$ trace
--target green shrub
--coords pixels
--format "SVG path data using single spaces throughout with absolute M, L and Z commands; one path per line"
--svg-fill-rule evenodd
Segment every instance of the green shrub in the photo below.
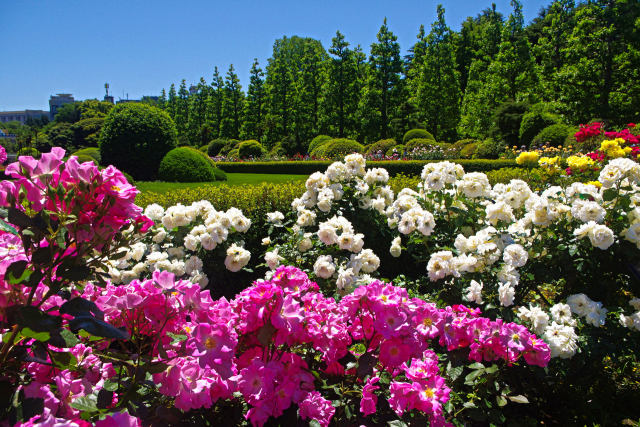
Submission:
M 406 144 L 410 141 L 414 139 L 426 139 L 435 140 L 432 134 L 424 129 L 411 129 L 404 134 L 403 139 L 403 144 Z
M 101 162 L 101 158 L 100 151 L 98 147 L 90 147 L 82 149 L 81 149 L 71 154 L 78 156 L 78 157 L 83 156 L 88 156 L 92 158 L 98 166 Z
M 315 148 L 324 144 L 333 139 L 333 138 L 327 135 L 318 135 L 310 142 L 308 147 L 307 152 L 310 153 L 315 150 Z
M 517 145 L 519 141 L 519 135 L 522 118 L 528 109 L 528 104 L 519 102 L 507 101 L 497 107 L 492 116 L 492 124 L 490 130 L 490 136 L 495 140 L 504 142 L 509 146 Z
M 459 150 L 470 144 L 478 142 L 477 141 L 477 140 L 469 138 L 465 139 L 459 140 L 452 144 L 451 147 L 452 148 Z
M 559 117 L 546 112 L 534 111 L 530 111 L 523 116 L 522 119 L 519 132 L 520 144 L 528 147 L 536 135 L 542 130 L 547 127 L 560 122 Z
M 386 139 L 384 140 L 380 140 L 374 143 L 368 145 L 365 151 L 367 155 L 368 154 L 377 154 L 380 150 L 384 154 L 391 148 L 397 145 L 397 142 L 393 139 Z
M 387 155 L 385 156 L 391 156 L 394 154 L 394 150 L 400 156 L 404 155 L 405 145 L 401 144 L 399 144 L 389 148 L 385 154 Z
M 355 152 L 357 153 L 361 153 L 364 151 L 364 147 L 359 143 L 357 141 L 348 139 L 341 138 L 339 139 L 334 139 L 323 145 L 315 149 L 317 150 L 320 149 L 323 156 L 331 159 L 344 157 L 344 156 Z
M 100 151 L 103 164 L 116 166 L 117 168 L 130 174 L 137 180 L 154 180 L 157 176 L 160 163 L 167 153 L 175 147 L 177 142 L 177 135 L 175 125 L 170 116 L 164 111 L 149 105 L 138 103 L 117 104 L 105 118 L 100 141 Z
M 225 145 L 226 145 L 227 141 L 226 139 L 214 139 L 212 140 L 211 140 L 207 147 L 207 152 L 209 156 L 214 157 L 218 155 Z
M 258 158 L 264 155 L 266 151 L 263 147 L 258 141 L 254 140 L 248 140 L 240 143 L 238 147 L 238 151 L 240 158 L 244 158 L 251 157 Z
M 74 134 L 74 142 L 75 146 L 79 146 L 98 147 L 101 132 L 104 122 L 104 117 L 94 117 L 81 120 L 73 124 L 71 128 Z
M 92 157 L 86 154 L 73 154 L 77 157 L 77 161 L 80 163 L 88 162 L 88 161 L 92 162 L 97 165 L 98 165 L 98 162 Z
M 283 146 L 281 142 L 276 142 L 273 146 L 269 152 L 269 156 L 271 157 L 275 157 L 286 156 L 286 151 Z
M 17 156 L 31 156 L 35 158 L 39 158 L 41 153 L 36 149 L 32 147 L 23 147 L 17 151 Z
M 438 146 L 444 149 L 448 148 L 452 145 L 447 143 L 441 142 L 439 143 L 432 139 L 418 138 L 414 138 L 406 143 L 407 152 L 413 150 L 417 148 L 426 148 L 436 146 Z
M 230 152 L 231 151 L 238 148 L 240 141 L 233 139 L 228 139 L 230 140 L 226 140 L 225 145 L 220 149 L 219 154 L 219 155 L 223 155 L 228 156 Z M 237 153 L 236 156 L 237 158 Z
M 190 147 L 179 147 L 170 151 L 161 161 L 158 174 L 160 180 L 171 182 L 208 182 L 216 180 L 214 167 L 205 155 L 199 151 Z
M 227 173 L 250 173 L 273 174 L 296 174 L 309 175 L 315 172 L 320 171 L 324 172 L 333 161 L 287 161 L 261 162 L 216 162 L 216 165 Z M 419 160 L 397 161 L 390 160 L 388 161 L 367 161 L 367 168 L 384 167 L 392 177 L 400 173 L 407 175 L 420 175 L 425 164 L 437 162 L 439 160 Z M 505 167 L 518 167 L 514 159 L 456 159 L 451 161 L 462 165 L 467 172 L 494 170 Z
M 489 181 L 492 186 L 498 183 L 502 183 L 506 184 L 515 179 L 523 179 L 523 169 L 511 167 L 503 168 L 486 172 Z M 527 182 L 533 187 L 534 183 L 542 180 L 544 173 L 540 168 L 534 168 L 526 172 Z
M 543 129 L 532 141 L 533 145 L 543 145 L 548 143 L 549 145 L 557 147 L 562 146 L 565 142 L 568 136 L 572 136 L 573 135 L 571 127 L 563 124 L 554 124 Z
M 474 154 L 479 143 L 475 142 L 474 142 L 467 144 L 460 149 L 460 157 L 463 159 L 471 159 Z
M 239 150 L 236 148 L 234 148 L 227 153 L 227 157 L 231 159 L 238 159 L 240 158 L 239 154 Z
M 210 146 L 206 145 L 202 145 L 204 146 L 198 147 L 199 151 L 206 153 L 208 152 L 208 147 Z
M 507 148 L 507 146 L 505 142 L 496 141 L 491 138 L 489 138 L 478 143 L 474 153 L 472 157 L 480 159 L 495 159 L 499 158 L 500 154 L 504 153 Z
M 64 148 L 68 150 L 74 146 L 75 141 L 73 127 L 72 123 L 65 122 L 61 122 L 57 123 L 53 122 L 47 131 L 47 135 L 50 146 L 55 146 Z

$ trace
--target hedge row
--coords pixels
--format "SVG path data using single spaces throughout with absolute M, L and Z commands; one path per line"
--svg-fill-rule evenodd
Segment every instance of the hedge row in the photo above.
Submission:
M 333 162 L 329 161 L 282 161 L 280 162 L 217 162 L 217 166 L 228 173 L 250 173 L 273 174 L 311 174 L 318 171 L 323 172 Z M 409 160 L 407 161 L 367 161 L 367 168 L 381 167 L 386 169 L 392 177 L 398 174 L 413 175 L 419 175 L 425 164 L 437 162 L 441 160 Z M 477 171 L 484 172 L 507 167 L 519 167 L 513 159 L 501 159 L 497 160 L 485 159 L 460 159 L 451 161 L 462 165 L 467 173 Z

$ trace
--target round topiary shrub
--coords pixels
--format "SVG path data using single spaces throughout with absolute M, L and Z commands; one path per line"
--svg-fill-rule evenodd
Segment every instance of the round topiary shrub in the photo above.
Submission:
M 86 154 L 75 154 L 74 152 L 73 156 L 74 154 L 77 158 L 78 163 L 92 162 L 93 163 L 97 165 L 98 165 L 98 162 L 92 157 Z
M 473 158 L 482 159 L 495 159 L 499 158 L 500 154 L 504 153 L 507 147 L 505 142 L 497 141 L 491 138 L 489 138 L 480 142 L 479 142 L 472 156 Z
M 213 139 L 208 145 L 207 152 L 209 156 L 214 157 L 218 155 L 222 149 L 226 145 L 227 141 L 226 139 Z
M 41 153 L 36 149 L 32 147 L 23 147 L 17 151 L 17 156 L 31 156 L 35 158 L 39 158 Z
M 393 139 L 387 139 L 383 140 L 380 140 L 367 146 L 366 150 L 366 154 L 376 154 L 380 152 L 384 154 L 391 148 L 397 145 L 397 142 Z
M 235 149 L 238 149 L 240 142 L 240 141 L 233 139 L 228 139 L 230 140 L 226 140 L 225 145 L 220 149 L 219 154 L 220 155 L 224 155 L 228 156 L 231 151 Z
M 78 156 L 79 159 L 80 157 L 81 156 L 87 156 L 92 158 L 98 166 L 101 162 L 101 158 L 100 151 L 98 147 L 89 147 L 77 151 L 71 154 Z
M 315 149 L 321 149 L 322 154 L 321 155 L 328 158 L 341 158 L 347 155 L 355 152 L 358 153 L 362 153 L 364 149 L 363 145 L 354 140 L 341 138 L 339 139 L 335 139 Z
M 235 160 L 240 159 L 239 153 L 239 149 L 238 148 L 234 148 L 230 150 L 226 155 L 229 159 L 231 159 Z
M 276 142 L 268 153 L 269 157 L 279 157 L 286 156 L 286 151 L 283 146 L 281 142 Z
M 549 113 L 536 111 L 532 111 L 525 114 L 522 118 L 519 133 L 520 143 L 528 147 L 536 135 L 545 128 L 554 124 L 556 124 L 560 121 L 558 117 Z
M 327 135 L 319 135 L 314 138 L 313 139 L 310 143 L 307 150 L 308 153 L 312 153 L 316 148 L 332 140 L 333 138 Z
M 158 175 L 158 168 L 165 155 L 175 147 L 177 142 L 177 136 L 174 122 L 168 114 L 158 108 L 145 104 L 135 103 L 117 104 L 107 115 L 103 126 L 100 141 L 100 151 L 103 164 L 108 165 L 112 164 L 121 170 L 129 173 L 137 180 L 154 180 Z
M 212 164 L 205 155 L 197 150 L 190 147 L 178 147 L 168 152 L 159 165 L 158 178 L 163 181 L 174 182 L 208 182 L 216 180 L 214 168 Z
M 405 148 L 405 145 L 401 144 L 399 144 L 389 148 L 386 152 L 386 156 L 393 156 L 395 152 L 396 154 L 397 152 L 398 156 L 403 156 Z
M 238 151 L 240 158 L 252 157 L 256 158 L 260 157 L 265 154 L 266 150 L 263 147 L 258 141 L 254 140 L 248 140 L 240 143 L 238 147 Z
M 424 129 L 411 129 L 404 134 L 403 139 L 403 143 L 406 144 L 410 141 L 414 139 L 426 139 L 435 140 L 435 139 L 432 134 Z
M 473 142 L 468 144 L 461 148 L 460 153 L 460 158 L 467 159 L 471 158 L 475 152 L 478 145 L 478 143 L 477 142 Z
M 537 146 L 541 145 L 548 144 L 552 146 L 558 147 L 563 145 L 569 135 L 572 135 L 572 127 L 562 124 L 555 124 L 545 128 L 533 139 L 532 144 Z

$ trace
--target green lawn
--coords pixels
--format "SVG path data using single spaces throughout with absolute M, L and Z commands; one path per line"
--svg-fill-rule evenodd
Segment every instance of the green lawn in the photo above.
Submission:
M 194 188 L 210 186 L 216 186 L 221 184 L 234 185 L 243 185 L 247 184 L 251 185 L 263 183 L 277 183 L 306 180 L 308 175 L 265 174 L 236 173 L 227 173 L 227 181 L 188 183 L 177 183 L 156 181 L 150 182 L 135 182 L 136 187 L 140 190 L 145 192 L 149 191 L 159 193 L 164 193 L 176 189 Z

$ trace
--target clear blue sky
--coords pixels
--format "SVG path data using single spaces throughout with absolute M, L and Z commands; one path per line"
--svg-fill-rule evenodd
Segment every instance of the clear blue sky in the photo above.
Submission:
M 355 0 L 263 0 L 193 0 L 173 1 L 111 0 L 104 2 L 93 0 L 2 0 L 0 7 L 0 111 L 26 109 L 48 109 L 48 97 L 55 93 L 72 93 L 76 99 L 101 98 L 104 94 L 103 83 L 108 82 L 116 99 L 128 93 L 130 100 L 146 95 L 159 95 L 161 90 L 185 78 L 188 83 L 197 82 L 202 75 L 210 83 L 213 68 L 216 64 L 224 75 L 232 62 L 240 77 L 242 86 L 246 90 L 250 66 L 256 56 L 263 68 L 270 56 L 274 40 L 283 36 L 299 35 L 319 39 L 327 49 L 336 30 L 340 30 L 352 45 L 361 44 L 367 54 L 384 17 L 388 17 L 388 26 L 397 35 L 403 54 L 413 44 L 420 24 L 424 24 L 428 32 L 435 17 L 436 5 L 441 2 L 445 7 L 447 24 L 456 30 L 467 16 L 473 16 L 492 4 L 490 0 L 393 1 Z M 529 23 L 550 0 L 523 0 L 525 20 Z M 495 0 L 498 10 L 507 16 L 510 10 L 509 0 Z

